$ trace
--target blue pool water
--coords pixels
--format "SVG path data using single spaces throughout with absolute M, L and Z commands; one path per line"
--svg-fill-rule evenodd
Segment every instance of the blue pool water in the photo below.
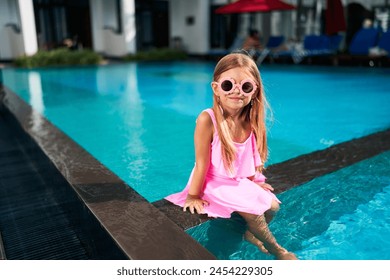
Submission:
M 281 209 L 270 225 L 278 241 L 284 246 L 295 253 L 302 260 L 390 260 L 390 207 L 390 151 L 319 178 L 287 191 L 278 196 L 282 202 Z M 215 219 L 187 231 L 191 235 L 220 259 L 273 259 L 271 257 L 262 253 L 254 246 L 242 240 L 242 234 L 245 228 L 243 221 L 238 216 L 231 219 Z
M 40 69 L 29 70 L 21 69 L 3 69 L 4 84 L 26 101 L 141 194 L 150 201 L 156 201 L 173 192 L 181 190 L 185 185 L 194 162 L 193 133 L 196 117 L 201 110 L 211 106 L 212 101 L 210 84 L 214 63 L 177 62 L 173 63 L 133 63 L 95 67 Z M 264 84 L 275 118 L 268 122 L 269 132 L 270 163 L 276 163 L 338 143 L 390 128 L 390 73 L 390 69 L 306 67 L 265 65 L 261 70 Z

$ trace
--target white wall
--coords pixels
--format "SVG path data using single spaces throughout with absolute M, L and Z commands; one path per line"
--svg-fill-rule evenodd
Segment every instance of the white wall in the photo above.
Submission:
M 117 34 L 112 31 L 112 30 L 108 29 L 104 29 L 103 32 L 104 47 L 104 51 L 103 51 L 106 55 L 116 57 L 120 57 L 125 55 L 129 53 L 126 48 L 126 44 L 125 43 L 123 34 Z
M 10 59 L 12 55 L 11 52 L 11 46 L 10 46 L 8 37 L 9 35 L 9 31 L 7 27 L 6 28 L 6 24 L 11 23 L 18 24 L 20 23 L 15 20 L 17 19 L 15 15 L 13 15 L 14 13 L 15 8 L 12 7 L 8 2 L 9 1 L 0 1 L 0 59 Z
M 119 57 L 127 54 L 126 46 L 124 38 L 125 34 L 125 30 L 122 30 L 122 33 L 117 33 L 119 27 L 117 23 L 116 5 L 115 1 L 107 1 L 103 0 L 101 13 L 102 20 L 100 28 L 100 33 L 102 34 L 103 46 L 103 53 L 109 56 Z M 122 6 L 122 18 L 124 13 L 123 10 L 123 3 Z
M 90 0 L 90 7 L 92 30 L 93 49 L 98 52 L 103 53 L 109 56 L 119 57 L 136 51 L 136 38 L 135 15 L 135 5 L 134 0 L 121 0 L 122 33 L 118 33 L 117 19 L 115 3 L 114 1 L 97 0 Z
M 349 4 L 352 3 L 359 3 L 366 7 L 365 8 L 369 9 L 373 6 L 381 5 L 385 5 L 385 1 L 387 0 L 341 0 L 342 3 L 344 7 Z M 306 6 L 313 6 L 313 3 L 317 2 L 317 0 L 303 0 L 302 3 Z M 296 5 L 298 1 L 299 0 L 282 0 L 285 2 Z M 326 7 L 326 4 L 327 0 L 319 0 L 322 4 L 322 5 Z
M 14 0 L 0 1 L 0 59 L 10 59 L 14 58 L 15 47 L 14 44 L 18 41 L 23 47 L 22 41 L 22 37 L 21 33 L 17 33 L 9 26 L 6 24 L 14 24 L 20 28 L 20 24 L 17 9 L 17 2 Z M 12 38 L 9 37 L 12 36 Z
M 0 3 L 0 59 L 13 59 L 22 55 L 32 55 L 36 53 L 38 49 L 36 34 L 35 21 L 32 0 L 2 0 Z M 20 30 L 15 32 L 15 29 L 10 26 L 10 24 L 14 25 Z
M 170 0 L 169 10 L 170 24 L 170 30 L 171 38 L 175 37 L 179 37 L 181 38 L 186 51 L 191 54 L 206 54 L 209 49 L 209 18 L 210 4 L 209 0 Z M 193 24 L 187 22 L 193 18 Z
M 9 52 L 5 54 L 4 59 L 13 59 L 15 58 L 26 54 L 24 47 L 24 42 L 23 38 L 22 33 L 19 33 L 15 32 L 13 28 L 9 26 L 5 26 L 7 27 L 4 27 L 5 31 L 4 33 L 5 33 L 6 42 L 9 48 Z

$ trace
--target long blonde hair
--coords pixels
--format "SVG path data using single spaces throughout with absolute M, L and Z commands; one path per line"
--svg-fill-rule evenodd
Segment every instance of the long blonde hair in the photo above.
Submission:
M 256 141 L 256 147 L 260 155 L 262 162 L 261 170 L 267 160 L 268 154 L 265 119 L 266 117 L 266 108 L 269 108 L 265 95 L 259 71 L 257 66 L 251 57 L 245 54 L 239 53 L 233 53 L 223 57 L 217 64 L 214 71 L 213 81 L 218 81 L 222 73 L 234 68 L 247 68 L 253 77 L 258 87 L 256 91 L 252 96 L 253 100 L 242 110 L 240 117 L 241 118 L 250 123 L 251 129 L 255 135 Z M 222 156 L 225 168 L 231 172 L 233 169 L 233 162 L 236 156 L 236 151 L 234 143 L 230 134 L 228 124 L 218 101 L 218 98 L 214 93 L 213 98 L 213 109 L 217 122 L 217 129 L 221 142 Z

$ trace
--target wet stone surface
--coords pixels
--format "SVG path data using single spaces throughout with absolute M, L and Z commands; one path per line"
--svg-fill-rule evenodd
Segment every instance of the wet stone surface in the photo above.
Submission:
M 269 166 L 264 173 L 267 178 L 267 182 L 273 186 L 276 194 L 286 191 L 292 188 L 303 184 L 315 178 L 338 170 L 360 161 L 374 156 L 385 151 L 390 150 L 390 129 L 376 133 L 360 138 L 338 144 L 327 149 L 300 156 L 287 161 Z M 209 219 L 204 215 L 193 215 L 187 212 L 183 212 L 180 208 L 165 200 L 161 200 L 154 203 L 154 205 L 167 215 L 171 219 L 182 228 L 188 229 Z

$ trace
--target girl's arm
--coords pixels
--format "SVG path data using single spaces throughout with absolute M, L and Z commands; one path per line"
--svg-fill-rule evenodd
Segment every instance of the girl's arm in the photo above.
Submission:
M 195 151 L 196 162 L 192 179 L 191 184 L 188 191 L 188 195 L 185 203 L 183 208 L 184 212 L 188 208 L 192 214 L 195 210 L 199 213 L 203 213 L 203 206 L 208 204 L 208 202 L 200 198 L 201 193 L 204 183 L 206 174 L 208 170 L 210 163 L 210 151 L 213 133 L 213 124 L 210 115 L 206 112 L 202 112 L 199 116 L 197 120 L 194 137 Z
M 256 173 L 252 178 L 251 180 L 255 182 L 257 184 L 263 188 L 267 190 L 274 191 L 273 187 L 269 184 L 265 182 L 266 178 L 265 177 L 262 173 L 262 167 L 260 166 L 256 168 Z

